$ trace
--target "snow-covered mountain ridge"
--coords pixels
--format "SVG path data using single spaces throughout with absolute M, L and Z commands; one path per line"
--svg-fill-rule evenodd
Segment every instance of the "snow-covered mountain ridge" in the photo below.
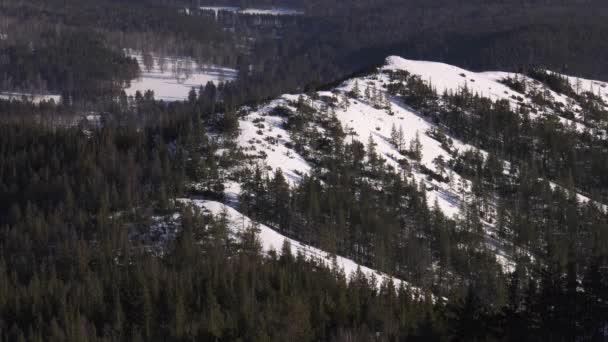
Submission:
M 228 209 L 235 232 L 242 228 L 242 222 L 253 222 L 239 206 L 242 185 L 238 174 L 242 168 L 259 169 L 271 176 L 279 169 L 292 187 L 297 187 L 305 178 L 318 172 L 328 145 L 338 144 L 337 137 L 331 137 L 331 131 L 343 131 L 347 144 L 358 140 L 368 151 L 373 148 L 382 165 L 421 190 L 429 207 L 436 207 L 448 218 L 459 222 L 469 220 L 473 214 L 481 224 L 484 248 L 491 251 L 505 273 L 515 270 L 516 258 L 535 258 L 529 248 L 517 245 L 507 238 L 499 225 L 500 204 L 492 189 L 495 185 L 474 177 L 467 168 L 472 159 L 480 158 L 482 164 L 493 164 L 499 176 L 511 184 L 524 172 L 509 160 L 497 158 L 496 151 L 487 150 L 474 139 L 461 139 L 462 134 L 440 120 L 439 113 L 457 112 L 465 117 L 476 114 L 465 104 L 458 106 L 458 100 L 485 102 L 491 108 L 501 108 L 526 120 L 554 122 L 553 127 L 572 135 L 590 135 L 603 140 L 606 129 L 601 120 L 588 115 L 590 104 L 602 111 L 608 109 L 608 90 L 605 82 L 579 79 L 548 72 L 539 76 L 565 81 L 565 92 L 559 92 L 553 87 L 527 75 L 501 72 L 474 72 L 442 63 L 414 61 L 392 56 L 375 72 L 348 80 L 331 90 L 304 94 L 287 94 L 256 107 L 244 107 L 239 110 L 239 133 L 235 141 L 246 161 L 235 170 L 227 170 L 226 200 L 223 204 L 212 200 L 196 199 L 190 203 L 217 215 Z M 290 241 L 294 252 L 302 252 L 308 257 L 322 260 L 330 266 L 335 259 L 317 246 L 308 245 L 291 236 L 281 234 L 269 225 L 261 224 L 260 237 L 264 250 L 279 250 L 284 241 Z M 368 275 L 381 279 L 387 275 L 348 258 L 337 256 L 337 264 L 350 276 L 359 267 Z M 572 191 L 563 180 L 539 177 L 553 191 Z M 595 204 L 605 212 L 605 205 L 591 200 L 591 195 L 579 191 L 576 195 L 577 202 Z M 480 188 L 491 188 L 485 195 L 480 195 Z
M 439 93 L 456 93 L 464 90 L 493 101 L 507 100 L 513 109 L 523 106 L 531 108 L 531 117 L 551 116 L 557 118 L 564 126 L 580 132 L 591 129 L 580 120 L 582 108 L 578 105 L 577 100 L 554 91 L 540 82 L 522 74 L 495 72 L 474 72 L 442 63 L 414 61 L 393 56 L 386 59 L 386 64 L 375 73 L 349 80 L 331 91 L 324 91 L 311 94 L 285 95 L 257 108 L 245 108 L 241 109 L 240 134 L 237 140 L 243 151 L 264 168 L 270 171 L 281 169 L 291 183 L 296 184 L 302 177 L 310 172 L 316 151 L 310 150 L 305 157 L 294 147 L 293 134 L 286 127 L 286 117 L 297 114 L 299 105 L 304 103 L 313 110 L 317 120 L 329 117 L 336 117 L 350 138 L 366 143 L 372 141 L 380 156 L 391 166 L 425 187 L 428 203 L 437 203 L 442 211 L 449 217 L 458 218 L 465 206 L 474 198 L 472 181 L 449 167 L 459 152 L 476 151 L 487 157 L 487 151 L 447 135 L 448 143 L 440 141 L 435 133 L 442 131 L 442 127 L 434 123 L 426 116 L 389 92 L 388 86 L 391 82 L 390 72 L 403 71 L 416 75 Z M 510 269 L 509 257 L 505 254 L 495 232 L 496 207 L 494 202 L 482 217 L 487 235 L 488 245 L 494 249 L 506 270 Z M 578 87 L 580 93 L 591 92 L 606 103 L 608 99 L 606 83 L 567 77 L 573 88 Z M 421 149 L 421 159 L 417 162 L 403 155 L 393 141 L 396 131 L 403 146 L 419 142 Z M 517 79 L 526 84 L 528 91 L 519 92 L 505 84 L 508 79 Z M 533 96 L 539 93 L 549 99 L 553 106 L 541 106 L 536 103 Z M 576 114 L 571 119 L 560 116 L 556 108 L 569 107 Z M 509 163 L 502 160 L 504 173 L 509 174 Z M 309 129 L 320 132 L 324 129 L 314 123 Z M 589 201 L 588 197 L 578 193 L 579 201 Z M 403 159 L 409 160 L 409 166 L 403 167 Z M 431 175 L 444 175 L 447 181 Z
M 423 147 L 421 164 L 430 170 L 437 171 L 435 160 L 441 156 L 447 162 L 451 159 L 450 152 L 434 137 L 428 133 L 439 128 L 419 112 L 387 92 L 386 86 L 390 81 L 385 71 L 403 70 L 417 75 L 440 93 L 466 90 L 495 101 L 506 100 L 515 108 L 523 104 L 536 107 L 539 115 L 555 115 L 565 125 L 571 125 L 582 131 L 590 128 L 576 121 L 557 116 L 551 108 L 536 106 L 529 95 L 515 91 L 502 83 L 506 78 L 520 78 L 536 91 L 540 91 L 557 102 L 570 105 L 578 111 L 576 100 L 555 92 L 539 82 L 521 74 L 498 72 L 487 72 L 477 73 L 442 63 L 408 60 L 392 55 L 378 72 L 369 76 L 349 80 L 330 92 L 319 92 L 315 94 L 316 99 L 311 98 L 309 94 L 295 95 L 285 95 L 254 110 L 247 108 L 242 109 L 243 116 L 240 122 L 241 132 L 237 141 L 248 154 L 261 160 L 271 170 L 281 168 L 292 181 L 296 181 L 310 170 L 310 165 L 294 148 L 289 133 L 284 127 L 284 118 L 275 114 L 277 108 L 294 113 L 299 99 L 306 101 L 322 115 L 336 115 L 343 127 L 364 144 L 370 136 L 385 159 L 396 168 L 400 167 L 398 162 L 400 154 L 390 140 L 392 128 L 402 129 L 404 142 L 408 143 L 418 137 Z M 435 180 L 425 181 L 421 174 L 413 173 L 419 180 L 428 184 L 430 203 L 437 199 L 445 213 L 451 215 L 458 213 L 458 199 L 470 186 L 469 182 L 454 173 L 452 183 L 447 186 Z M 567 77 L 573 86 L 579 85 L 581 91 L 591 91 L 608 104 L 608 83 Z M 368 86 L 378 94 L 384 103 L 382 108 L 368 100 L 354 98 L 348 95 L 357 83 L 362 96 Z M 452 138 L 452 149 L 460 151 L 475 149 L 486 155 L 483 150 Z

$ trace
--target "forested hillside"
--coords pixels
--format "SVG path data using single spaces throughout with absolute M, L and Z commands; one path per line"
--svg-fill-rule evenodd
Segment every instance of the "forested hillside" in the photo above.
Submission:
M 343 1 L 35 0 L 0 0 L 0 341 L 604 341 L 608 336 L 608 91 L 606 4 L 601 1 L 383 0 Z

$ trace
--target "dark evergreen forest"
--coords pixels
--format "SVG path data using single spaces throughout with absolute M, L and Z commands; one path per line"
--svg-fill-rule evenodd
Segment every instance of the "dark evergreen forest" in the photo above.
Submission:
M 596 79 L 608 80 L 608 6 L 604 1 L 392 0 L 318 1 L 284 0 L 205 1 L 173 0 L 0 0 L 0 88 L 1 92 L 59 93 L 62 101 L 0 100 L 0 342 L 34 341 L 606 341 L 608 325 L 608 214 L 597 203 L 608 203 L 608 145 L 601 131 L 608 129 L 608 106 L 592 93 L 580 93 L 549 69 Z M 408 180 L 377 153 L 374 144 L 355 141 L 335 117 L 312 107 L 303 97 L 292 103 L 295 110 L 276 108 L 294 142 L 293 147 L 313 168 L 293 187 L 281 171 L 272 174 L 256 166 L 235 142 L 244 110 L 285 92 L 303 92 L 315 98 L 314 90 L 327 89 L 352 75 L 372 77 L 387 54 L 447 62 L 474 69 L 518 70 L 552 90 L 572 97 L 582 106 L 582 132 L 563 125 L 558 118 L 574 119 L 574 113 L 537 93 L 534 105 L 550 107 L 557 115 L 533 117 L 535 106 L 511 107 L 507 101 L 493 101 L 465 90 L 441 93 L 409 72 L 388 73 L 387 93 L 410 106 L 442 130 L 429 133 L 453 154 L 448 168 L 472 181 L 474 196 L 460 218 L 447 218 L 435 203 L 427 203 L 425 186 Z M 239 69 L 237 81 L 193 88 L 186 101 L 158 102 L 151 91 L 128 98 L 122 89 L 142 71 L 124 49 L 185 56 Z M 279 251 L 264 252 L 256 232 L 262 223 L 289 237 L 407 281 L 406 286 L 356 273 L 350 276 L 321 262 L 292 252 L 287 242 Z M 236 181 L 243 185 L 236 206 L 256 222 L 234 236 L 225 214 L 213 215 L 174 199 L 185 198 L 225 199 L 225 182 Z M 279 17 L 223 13 L 216 17 L 194 7 L 198 5 L 283 6 L 304 10 L 303 16 Z M 403 170 L 416 170 L 445 183 L 449 176 L 420 167 L 420 142 L 403 143 L 396 132 L 392 138 Z M 515 265 L 511 273 L 504 270 L 485 243 L 483 222 L 491 221 Z M 174 218 L 175 235 L 160 247 L 151 242 L 151 229 L 162 218 Z M 451 139 L 456 139 L 488 152 L 451 150 Z M 526 93 L 526 84 L 515 78 L 503 82 L 516 91 Z M 353 100 L 366 101 L 360 94 L 352 93 Z M 580 202 L 577 192 L 593 200 Z M 340 105 L 327 99 L 327 109 Z

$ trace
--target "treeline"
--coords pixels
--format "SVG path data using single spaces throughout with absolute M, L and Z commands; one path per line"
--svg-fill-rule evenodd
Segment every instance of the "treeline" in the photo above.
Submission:
M 2 90 L 19 91 L 36 94 L 60 93 L 66 103 L 77 102 L 84 100 L 95 101 L 115 98 L 131 80 L 138 77 L 140 71 L 136 60 L 125 56 L 122 52 L 116 51 L 106 46 L 99 37 L 91 33 L 77 32 L 67 32 L 60 35 L 50 33 L 43 38 L 44 43 L 33 45 L 25 42 L 1 48 L 0 53 L 3 57 L 0 67 L 0 75 L 2 75 Z
M 239 123 L 234 115 L 223 113 L 221 101 L 216 103 L 222 93 L 214 93 L 216 86 L 210 86 L 190 103 L 165 103 L 155 101 L 152 92 L 129 98 L 122 96 L 121 100 L 106 107 L 104 112 L 74 117 L 73 108 L 64 104 L 44 103 L 36 105 L 13 101 L 0 101 L 2 135 L 0 147 L 1 164 L 0 169 L 0 224 L 18 223 L 26 211 L 33 210 L 49 215 L 58 212 L 57 208 L 69 207 L 68 213 L 86 218 L 93 221 L 101 209 L 107 215 L 112 212 L 144 207 L 167 208 L 170 199 L 186 192 L 186 183 L 199 179 L 218 180 L 217 172 L 213 178 L 207 170 L 217 170 L 221 160 L 213 152 L 217 147 L 207 136 L 208 128 L 221 136 L 234 136 Z M 202 114 L 202 109 L 208 109 L 211 103 L 219 112 Z M 69 122 L 64 116 L 73 118 Z
M 584 5 L 565 2 L 528 1 L 524 7 L 517 1 L 468 1 L 456 3 L 448 1 L 385 1 L 342 1 L 286 3 L 305 10 L 305 16 L 292 18 L 289 22 L 263 35 L 264 28 L 256 29 L 256 23 L 244 20 L 236 21 L 230 16 L 218 19 L 225 27 L 256 37 L 252 52 L 244 56 L 241 71 L 241 83 L 251 91 L 253 97 L 259 99 L 273 98 L 288 89 L 293 92 L 302 92 L 333 81 L 374 64 L 381 64 L 387 56 L 393 54 L 412 59 L 440 61 L 476 70 L 498 70 L 513 71 L 541 67 L 594 79 L 607 79 L 608 71 L 600 61 L 605 60 L 608 47 L 603 36 L 607 33 L 605 3 L 596 0 L 586 1 Z
M 56 0 L 42 1 L 38 0 L 20 1 L 6 0 L 0 3 L 3 15 L 8 17 L 29 20 L 33 17 L 42 24 L 52 23 L 68 27 L 83 29 L 102 29 L 127 33 L 152 32 L 171 35 L 178 39 L 203 42 L 219 42 L 229 35 L 222 35 L 221 28 L 214 24 L 212 20 L 194 16 L 189 16 L 160 1 L 156 1 L 154 5 L 135 1 L 114 1 L 110 0 L 94 1 L 89 0 L 79 1 L 69 1 Z M 33 28 L 24 28 L 26 32 Z
M 416 0 L 400 1 L 308 2 L 246 2 L 240 5 L 283 5 L 304 9 L 306 15 L 283 18 L 260 16 L 241 21 L 233 15 L 214 17 L 183 9 L 199 3 L 190 1 L 138 1 L 120 2 L 108 1 L 21 1 L 7 0 L 0 4 L 7 35 L 1 44 L 9 46 L 20 40 L 24 45 L 41 32 L 55 31 L 56 26 L 101 33 L 107 46 L 117 49 L 129 48 L 164 55 L 181 55 L 193 57 L 196 61 L 237 67 L 239 71 L 238 88 L 247 100 L 258 102 L 286 92 L 300 92 L 327 84 L 370 65 L 381 63 L 387 55 L 397 54 L 407 58 L 442 61 L 474 69 L 514 70 L 539 66 L 592 78 L 607 78 L 608 72 L 600 61 L 606 60 L 606 32 L 605 3 L 593 0 L 585 2 L 585 6 L 559 1 L 548 3 L 541 1 L 526 2 L 525 8 L 515 2 L 493 1 L 469 1 L 457 4 L 446 1 L 425 2 Z
M 227 139 L 235 134 L 231 116 L 200 111 L 212 105 L 219 109 L 223 104 L 212 99 L 221 97 L 211 86 L 192 93 L 188 102 L 169 105 L 155 102 L 151 92 L 129 100 L 126 106 L 119 106 L 96 122 L 85 122 L 75 128 L 35 122 L 33 118 L 63 112 L 63 105 L 45 104 L 40 109 L 17 102 L 0 102 L 9 113 L 18 108 L 24 114 L 22 122 L 2 122 L 0 130 L 0 340 L 5 341 L 182 341 L 194 339 L 232 340 L 298 340 L 393 339 L 399 336 L 434 336 L 431 327 L 438 318 L 431 296 L 418 297 L 408 288 L 386 283 L 378 290 L 379 283 L 358 274 L 349 282 L 338 271 L 289 253 L 286 245 L 280 255 L 262 256 L 253 226 L 236 238 L 229 233 L 226 219 L 177 208 L 171 199 L 187 194 L 191 181 L 201 185 L 205 196 L 222 196 L 221 168 L 229 168 L 236 159 L 216 155 L 216 144 L 205 134 L 209 129 Z M 157 218 L 172 213 L 180 212 L 178 237 L 158 256 L 136 237 L 148 233 Z
M 204 340 L 233 341 L 330 340 L 367 339 L 391 340 L 400 336 L 434 336 L 433 326 L 436 314 L 431 298 L 418 298 L 406 287 L 397 288 L 391 283 L 380 284 L 358 274 L 348 282 L 343 275 L 324 266 L 291 254 L 287 245 L 280 255 L 263 256 L 251 229 L 238 240 L 230 238 L 225 220 L 221 218 L 201 217 L 186 209 L 181 212 L 181 232 L 162 258 L 143 252 L 126 237 L 121 219 L 111 219 L 94 227 L 99 234 L 95 241 L 86 240 L 78 234 L 58 235 L 58 231 L 44 231 L 44 222 L 36 214 L 15 227 L 2 229 L 3 252 L 0 256 L 0 341 L 171 341 Z M 37 249 L 28 248 L 26 237 L 41 239 L 50 238 L 42 262 L 33 266 L 31 275 L 14 266 L 19 260 L 42 256 Z M 49 234 L 41 236 L 34 235 L 35 230 Z
M 376 152 L 372 143 L 360 144 L 341 128 L 328 103 L 328 112 L 317 112 L 303 99 L 295 103 L 297 112 L 282 112 L 296 149 L 311 162 L 314 171 L 293 189 L 279 172 L 269 179 L 262 170 L 244 171 L 247 163 L 233 141 L 239 122 L 227 104 L 231 87 L 209 85 L 191 93 L 187 102 L 168 104 L 156 102 L 151 92 L 120 100 L 109 107 L 100 124 L 84 123 L 79 127 L 65 128 L 24 123 L 2 123 L 0 138 L 0 337 L 6 341 L 68 340 L 135 341 L 210 339 L 230 341 L 307 340 L 363 341 L 420 340 L 544 340 L 569 341 L 577 338 L 600 339 L 607 314 L 606 215 L 591 204 L 579 204 L 574 196 L 550 186 L 522 168 L 515 178 L 503 174 L 492 159 L 472 152 L 463 154 L 452 167 L 475 182 L 475 195 L 459 220 L 450 220 L 426 200 L 425 188 L 396 174 Z M 243 184 L 240 209 L 285 234 L 411 281 L 421 291 L 369 280 L 358 274 L 348 281 L 339 272 L 287 252 L 290 248 L 263 256 L 255 236 L 255 224 L 236 236 L 230 234 L 225 216 L 214 217 L 175 206 L 172 198 L 195 194 L 221 200 L 226 177 L 238 177 Z M 504 200 L 495 223 L 515 258 L 513 273 L 505 273 L 486 244 L 480 213 L 494 192 Z M 143 240 L 160 218 L 177 213 L 177 235 L 160 254 Z M 39 106 L 1 102 L 9 113 L 15 108 L 34 117 L 67 110 L 51 103 Z M 419 169 L 420 147 L 414 138 L 399 158 L 405 169 Z
M 448 219 L 435 204 L 426 202 L 425 187 L 396 172 L 376 152 L 372 141 L 365 145 L 351 139 L 331 113 L 341 101 L 326 101 L 327 110 L 316 110 L 303 98 L 292 104 L 297 111 L 279 107 L 274 114 L 284 117 L 286 127 L 290 130 L 294 147 L 314 168 L 292 189 L 280 171 L 269 177 L 258 167 L 249 174 L 243 174 L 240 208 L 250 216 L 293 238 L 399 277 L 448 300 L 459 313 L 451 315 L 463 325 L 458 338 L 446 333 L 441 336 L 466 340 L 509 339 L 520 338 L 531 341 L 552 338 L 566 341 L 581 337 L 596 339 L 601 336 L 605 318 L 594 318 L 596 313 L 606 314 L 605 300 L 608 286 L 605 269 L 608 253 L 607 217 L 605 212 L 593 202 L 579 202 L 573 184 L 565 189 L 552 186 L 534 166 L 534 155 L 522 160 L 511 160 L 512 168 L 507 174 L 496 150 L 490 148 L 488 157 L 476 151 L 453 151 L 454 159 L 443 166 L 472 181 L 472 193 L 465 201 L 458 218 Z M 453 110 L 444 113 L 436 107 L 440 116 L 429 118 L 443 124 L 447 133 L 452 134 L 452 124 L 465 122 L 466 128 L 458 137 L 473 144 L 478 143 L 465 135 L 477 126 L 469 120 L 478 119 L 467 107 L 457 107 L 450 94 L 443 98 Z M 434 174 L 420 165 L 420 142 L 415 139 L 398 148 L 402 155 L 397 157 L 406 177 L 412 179 L 409 169 L 426 173 L 442 182 L 450 182 L 449 173 Z M 430 88 L 428 93 L 412 87 L 406 96 L 409 103 L 433 103 L 440 98 Z M 511 271 L 498 263 L 492 244 L 511 258 Z M 449 145 L 445 133 L 435 132 L 435 136 Z M 484 121 L 497 117 L 491 112 L 484 112 Z M 525 137 L 514 135 L 513 139 L 523 142 Z M 502 138 L 490 133 L 486 138 Z M 454 120 L 446 124 L 447 116 Z M 488 230 L 490 224 L 495 233 Z
M 110 1 L 5 1 L 0 4 L 0 14 L 3 19 L 3 38 L 0 42 L 0 83 L 2 92 L 50 92 L 64 95 L 67 101 L 101 102 L 102 98 L 115 99 L 129 82 L 139 76 L 139 69 L 135 60 L 125 55 L 125 49 L 155 53 L 161 56 L 190 56 L 201 62 L 232 66 L 236 65 L 235 39 L 212 20 L 198 15 L 188 15 L 171 6 L 158 4 L 152 5 L 117 3 Z

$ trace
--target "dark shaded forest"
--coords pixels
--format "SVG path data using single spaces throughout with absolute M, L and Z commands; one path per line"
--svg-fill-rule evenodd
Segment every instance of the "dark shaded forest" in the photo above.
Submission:
M 577 192 L 601 203 L 608 202 L 608 145 L 601 131 L 608 128 L 606 105 L 592 93 L 580 93 L 546 68 L 597 79 L 608 79 L 608 10 L 604 1 L 424 1 L 420 0 L 292 1 L 258 0 L 199 2 L 204 5 L 285 6 L 304 10 L 304 16 L 277 17 L 223 13 L 217 16 L 195 10 L 199 0 L 0 0 L 0 91 L 62 94 L 61 102 L 0 101 L 0 342 L 28 341 L 605 341 L 608 324 L 608 215 L 594 201 L 580 202 Z M 472 181 L 472 198 L 457 218 L 447 218 L 435 203 L 428 203 L 424 184 L 409 180 L 379 156 L 372 141 L 366 144 L 353 140 L 333 115 L 315 109 L 302 97 L 291 104 L 296 110 L 277 109 L 298 153 L 311 165 L 311 173 L 291 186 L 281 171 L 272 174 L 255 166 L 236 143 L 243 104 L 253 106 L 284 92 L 324 90 L 351 75 L 370 75 L 389 54 L 453 63 L 474 69 L 519 70 L 553 90 L 576 99 L 583 109 L 580 122 L 590 129 L 579 132 L 560 123 L 559 117 L 575 120 L 575 114 L 537 93 L 534 105 L 550 107 L 556 115 L 531 118 L 537 109 L 532 105 L 513 108 L 505 101 L 492 101 L 466 90 L 442 94 L 410 73 L 388 73 L 387 93 L 410 106 L 442 130 L 428 132 L 451 153 L 450 164 L 440 164 Z M 161 55 L 186 56 L 239 69 L 237 81 L 193 88 L 185 102 L 156 101 L 151 91 L 128 98 L 122 88 L 141 73 L 125 48 Z M 256 233 L 262 223 L 292 238 L 407 281 L 401 285 L 366 277 L 360 271 L 350 276 L 319 261 L 293 254 L 287 243 L 279 251 L 263 252 Z M 213 215 L 174 199 L 183 198 L 225 199 L 225 183 L 236 180 L 243 186 L 236 206 L 256 222 L 234 235 L 225 214 Z M 397 131 L 390 138 L 405 174 L 413 170 L 445 183 L 448 175 L 421 167 L 420 141 L 402 142 Z M 486 224 L 490 221 L 515 267 L 507 272 L 486 244 Z M 165 220 L 174 234 L 155 245 L 152 230 Z M 488 152 L 453 150 L 452 137 Z M 502 81 L 511 88 L 524 93 L 526 85 L 515 78 Z M 352 93 L 352 100 L 368 101 L 359 94 Z

